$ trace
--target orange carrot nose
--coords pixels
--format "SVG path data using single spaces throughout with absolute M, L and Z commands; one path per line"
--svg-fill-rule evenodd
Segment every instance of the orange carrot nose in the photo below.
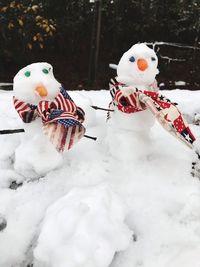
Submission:
M 48 95 L 48 93 L 47 89 L 43 86 L 37 86 L 35 90 L 35 91 L 38 95 L 43 97 Z
M 144 71 L 148 68 L 148 64 L 146 60 L 141 58 L 142 59 L 138 59 L 137 61 L 137 65 L 139 69 L 139 70 Z

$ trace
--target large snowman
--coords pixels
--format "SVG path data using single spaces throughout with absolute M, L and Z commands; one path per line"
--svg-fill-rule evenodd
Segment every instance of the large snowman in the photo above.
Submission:
M 150 111 L 148 110 L 143 110 L 139 112 L 126 112 L 126 108 L 122 111 L 116 106 L 113 99 L 111 106 L 114 109 L 114 113 L 110 113 L 110 117 L 108 129 L 108 141 L 111 154 L 118 158 L 128 159 L 139 158 L 149 154 L 148 152 L 151 150 L 151 139 L 150 132 L 151 128 L 154 124 L 155 120 Z M 126 52 L 125 52 L 121 58 L 117 67 L 117 77 L 111 79 L 110 88 L 111 95 L 113 98 L 116 91 L 120 86 L 123 96 L 127 97 L 133 93 L 133 90 L 137 89 L 141 91 L 148 91 L 157 92 L 158 89 L 155 78 L 159 72 L 157 67 L 158 65 L 158 59 L 154 50 L 143 43 L 134 45 Z M 142 103 L 138 103 L 138 105 L 142 105 Z
M 45 133 L 42 121 L 46 119 L 48 111 L 53 122 L 53 117 L 57 116 L 56 113 L 63 115 L 64 114 L 57 109 L 59 105 L 68 106 L 68 104 L 72 112 L 68 114 L 75 116 L 79 113 L 80 117 L 78 116 L 77 120 L 84 116 L 82 109 L 78 108 L 58 81 L 55 79 L 52 66 L 47 63 L 43 62 L 41 63 L 34 63 L 25 67 L 18 72 L 14 78 L 14 105 L 23 122 L 23 126 L 25 130 L 25 134 L 21 134 L 21 138 L 22 138 L 20 146 L 16 150 L 14 168 L 24 176 L 30 178 L 44 175 L 49 171 L 54 169 L 60 166 L 63 160 L 62 153 L 56 150 L 55 145 L 52 144 L 44 133 Z M 48 105 L 52 106 L 52 102 L 54 106 L 54 114 L 50 114 L 50 107 L 48 110 Z M 57 132 L 53 128 L 56 123 L 51 123 L 52 131 Z M 84 130 L 83 130 L 80 137 L 84 134 Z M 38 110 L 41 112 L 41 116 L 39 115 Z M 56 134 L 48 133 L 52 136 Z

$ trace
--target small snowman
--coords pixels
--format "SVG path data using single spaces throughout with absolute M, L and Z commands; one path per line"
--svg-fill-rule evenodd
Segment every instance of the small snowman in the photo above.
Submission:
M 47 63 L 43 62 L 30 64 L 19 71 L 14 78 L 14 86 L 13 84 L 14 95 L 13 99 L 15 108 L 23 122 L 25 133 L 21 135 L 21 144 L 16 150 L 14 168 L 25 177 L 32 178 L 45 175 L 48 172 L 60 166 L 63 160 L 62 152 L 71 148 L 72 145 L 78 141 L 85 134 L 85 129 L 82 124 L 84 120 L 84 112 L 81 108 L 77 107 L 66 91 L 56 79 L 53 74 L 53 67 Z
M 124 159 L 129 159 L 137 158 L 144 155 L 147 155 L 151 145 L 150 136 L 150 132 L 151 128 L 154 124 L 155 119 L 149 111 L 144 109 L 141 102 L 134 103 L 138 108 L 129 108 L 125 98 L 130 96 L 135 90 L 156 92 L 159 91 L 155 78 L 159 72 L 157 67 L 158 65 L 158 59 L 154 50 L 150 48 L 143 43 L 134 45 L 126 52 L 125 52 L 121 58 L 117 67 L 117 77 L 110 80 L 110 92 L 113 100 L 110 106 L 114 109 L 114 112 L 110 114 L 111 119 L 109 120 L 108 141 L 111 153 L 115 156 L 118 155 Z M 120 88 L 121 95 L 116 96 L 116 91 Z M 116 99 L 120 101 L 116 105 Z M 130 154 L 126 152 L 130 150 Z M 116 143 L 117 145 L 117 152 L 116 149 Z

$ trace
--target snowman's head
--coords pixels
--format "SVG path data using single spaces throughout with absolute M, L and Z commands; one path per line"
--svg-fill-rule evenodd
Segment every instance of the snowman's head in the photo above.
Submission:
M 31 104 L 38 104 L 42 100 L 47 100 L 52 101 L 58 94 L 60 90 L 61 85 L 55 78 L 53 74 L 53 68 L 50 64 L 43 62 L 39 63 L 34 63 L 27 66 L 23 68 L 15 75 L 14 80 L 13 88 L 15 96 L 21 100 Z
M 160 73 L 159 72 L 157 68 L 158 63 L 158 59 L 154 50 L 149 48 L 146 44 L 142 43 L 140 44 L 136 44 L 131 47 L 128 51 L 124 53 L 119 62 L 117 69 L 118 81 L 119 81 L 128 85 L 143 86 L 147 86 L 153 83 L 155 79 L 156 74 Z

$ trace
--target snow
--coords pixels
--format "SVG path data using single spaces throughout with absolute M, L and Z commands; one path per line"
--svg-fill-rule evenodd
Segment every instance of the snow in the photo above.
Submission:
M 198 91 L 194 92 L 194 91 L 183 90 L 175 89 L 177 90 L 167 91 L 163 91 L 160 93 L 165 92 L 165 95 L 172 101 L 178 103 L 178 107 L 182 112 L 184 115 L 184 116 L 189 123 L 191 123 L 193 122 L 195 118 L 195 114 L 196 114 L 200 113 L 200 107 L 198 101 L 198 100 L 200 97 L 200 91 Z M 180 100 L 181 98 L 181 102 Z
M 41 266 L 52 266 L 59 267 L 70 266 L 91 267 L 95 266 L 104 267 L 109 266 L 116 251 L 127 249 L 132 240 L 132 232 L 124 222 L 125 217 L 124 208 L 117 194 L 113 193 L 108 186 L 97 185 L 92 187 L 82 188 L 74 188 L 65 196 L 56 201 L 47 211 L 40 235 L 38 240 L 38 244 L 34 252 L 36 260 L 40 262 Z M 54 242 L 51 241 L 53 237 Z
M 109 66 L 110 68 L 116 70 L 117 69 L 117 65 L 112 63 L 110 63 Z
M 132 146 L 131 131 L 127 140 L 119 132 L 113 131 L 109 138 L 118 135 L 119 143 L 112 142 L 116 154 L 109 149 L 108 142 L 108 123 L 106 123 L 106 112 L 96 110 L 96 116 L 91 114 L 91 121 L 87 128 L 87 134 L 99 137 L 97 142 L 84 138 L 65 155 L 61 166 L 45 174 L 43 178 L 33 180 L 25 179 L 14 168 L 14 153 L 19 144 L 21 134 L 0 136 L 0 145 L 1 149 L 0 160 L 0 214 L 7 220 L 7 227 L 0 232 L 0 267 L 25 267 L 34 261 L 34 267 L 56 266 L 55 261 L 62 266 L 70 266 L 80 267 L 75 262 L 85 259 L 91 262 L 93 267 L 105 266 L 114 267 L 156 267 L 186 267 L 199 267 L 200 251 L 200 183 L 198 179 L 191 177 L 190 173 L 193 154 L 190 150 L 163 130 L 157 122 L 152 128 L 152 135 L 153 145 L 148 148 L 148 153 L 137 146 Z M 199 106 L 200 92 L 174 90 L 161 92 L 173 101 L 179 103 L 179 109 L 192 120 L 195 113 L 199 113 Z M 22 125 L 12 105 L 12 92 L 6 92 L 0 91 L 0 113 L 1 129 L 21 128 Z M 79 93 L 94 104 L 106 108 L 111 99 L 108 90 L 94 91 L 69 92 L 73 99 L 79 98 Z M 15 190 L 9 188 L 10 183 L 15 180 L 25 182 Z M 99 245 L 103 254 L 100 259 L 95 256 L 95 248 Z M 199 137 L 199 126 L 191 125 L 193 132 Z M 75 246 L 77 233 L 87 238 L 81 238 Z M 130 242 L 130 230 L 135 234 L 135 238 Z M 70 265 L 62 255 L 69 256 L 68 260 L 75 265 Z M 131 155 L 140 153 L 140 159 L 136 158 Z M 71 234 L 71 242 L 67 236 Z M 90 206 L 89 212 L 85 207 Z
M 150 48 L 143 43 L 139 43 L 134 45 L 127 51 L 123 54 L 117 66 L 117 76 L 118 76 L 117 80 L 128 85 L 137 87 L 139 89 L 142 87 L 151 85 L 154 82 L 156 74 L 160 73 L 157 67 L 158 65 L 158 59 L 156 54 L 154 50 Z
M 12 85 L 12 83 L 0 83 L 0 86 L 3 86 Z
M 19 70 L 17 74 L 15 76 L 13 80 L 13 86 L 14 96 L 18 99 L 27 103 L 27 100 L 29 104 L 37 105 L 41 100 L 41 98 L 37 89 L 42 87 L 47 91 L 47 95 L 43 96 L 42 100 L 51 100 L 53 101 L 54 99 L 58 94 L 60 90 L 61 85 L 55 78 L 53 72 L 53 68 L 51 64 L 44 62 L 36 62 L 38 63 L 33 63 Z M 29 76 L 26 76 L 27 72 Z M 43 72 L 46 71 L 45 73 Z
M 186 82 L 182 81 L 176 81 L 175 84 L 177 86 L 185 86 L 186 84 Z
M 6 228 L 7 224 L 7 223 L 4 217 L 0 214 L 0 231 L 2 231 Z

